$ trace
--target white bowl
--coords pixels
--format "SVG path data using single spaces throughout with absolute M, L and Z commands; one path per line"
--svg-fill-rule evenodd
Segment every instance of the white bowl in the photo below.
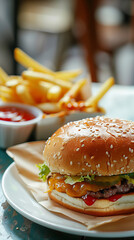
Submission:
M 0 120 L 0 147 L 2 148 L 6 148 L 10 146 L 25 142 L 26 141 L 27 141 L 30 136 L 32 132 L 32 131 L 38 122 L 42 119 L 42 115 L 43 115 L 42 111 L 35 107 L 29 105 L 14 103 L 5 103 L 1 102 L 0 105 L 1 106 L 9 106 L 18 107 L 20 108 L 28 111 L 35 116 L 35 118 L 31 120 L 20 122 L 11 122 Z

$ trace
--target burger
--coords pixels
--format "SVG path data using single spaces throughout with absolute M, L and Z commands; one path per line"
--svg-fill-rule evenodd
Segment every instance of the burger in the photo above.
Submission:
M 72 210 L 87 214 L 99 216 L 107 216 L 134 212 L 134 123 L 130 121 L 117 119 L 113 119 L 105 117 L 96 117 L 94 118 L 89 118 L 69 123 L 60 128 L 48 139 L 43 153 L 44 157 L 44 164 L 38 166 L 40 170 L 39 175 L 43 180 L 47 180 L 49 197 L 56 202 Z

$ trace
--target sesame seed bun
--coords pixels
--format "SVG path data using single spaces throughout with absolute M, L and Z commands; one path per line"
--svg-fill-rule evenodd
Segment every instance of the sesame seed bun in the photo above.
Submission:
M 49 192 L 49 197 L 56 202 L 63 206 L 75 211 L 87 214 L 98 216 L 106 216 L 122 214 L 130 213 L 134 212 L 134 193 L 131 193 L 125 194 L 119 199 L 115 202 L 112 202 L 106 199 L 97 199 L 94 204 L 90 206 L 86 205 L 82 199 L 80 198 L 75 198 L 71 197 L 64 193 L 59 192 L 55 190 Z
M 108 176 L 134 172 L 134 123 L 126 120 L 112 119 L 104 117 L 94 117 L 96 118 L 85 119 L 78 121 L 69 123 L 65 125 L 56 131 L 49 139 L 46 144 L 44 152 L 44 158 L 46 163 L 49 167 L 51 171 L 62 174 L 73 175 L 90 175 L 94 174 L 100 176 Z

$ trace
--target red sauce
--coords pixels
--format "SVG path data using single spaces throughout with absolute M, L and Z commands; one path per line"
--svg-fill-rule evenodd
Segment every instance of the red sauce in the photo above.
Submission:
M 89 206 L 93 205 L 93 204 L 97 199 L 89 195 L 86 195 L 82 197 L 83 201 Z M 114 202 L 118 200 L 118 199 L 122 197 L 122 194 L 117 194 L 113 196 L 112 196 L 106 199 L 112 202 Z
M 0 107 L 0 120 L 12 122 L 19 122 L 28 121 L 34 119 L 35 117 L 34 115 L 30 113 L 26 110 L 22 109 L 18 107 L 6 106 L 2 106 L 4 107 Z
M 122 197 L 122 194 L 117 194 L 108 198 L 109 201 L 114 202 L 118 200 L 118 199 Z
M 93 204 L 97 199 L 89 195 L 86 195 L 82 197 L 82 198 L 87 205 L 89 206 L 93 205 Z

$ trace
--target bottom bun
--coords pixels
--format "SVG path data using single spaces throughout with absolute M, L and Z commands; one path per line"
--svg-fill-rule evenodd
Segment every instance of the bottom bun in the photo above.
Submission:
M 49 191 L 49 196 L 51 199 L 65 207 L 75 211 L 91 215 L 100 216 L 108 216 L 122 214 L 130 213 L 134 212 L 134 193 L 132 193 L 124 194 L 121 198 L 114 202 L 112 202 L 106 199 L 98 199 L 90 206 L 86 205 L 84 201 L 80 198 L 75 198 L 71 197 L 64 193 L 59 192 L 55 190 L 54 190 L 50 192 Z

